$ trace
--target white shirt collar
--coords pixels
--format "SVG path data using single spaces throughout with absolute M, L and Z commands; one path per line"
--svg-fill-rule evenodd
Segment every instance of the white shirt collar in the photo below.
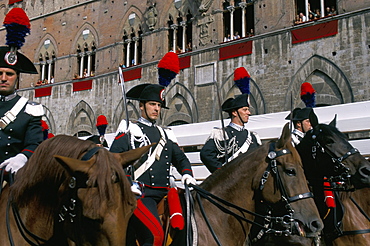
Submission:
M 229 126 L 238 131 L 242 131 L 245 130 L 244 125 L 242 126 L 238 125 L 234 123 L 230 122 L 229 125 Z
M 139 122 L 150 127 L 155 126 L 156 124 L 155 120 L 154 122 L 152 122 L 143 117 L 141 117 L 138 119 L 138 123 Z

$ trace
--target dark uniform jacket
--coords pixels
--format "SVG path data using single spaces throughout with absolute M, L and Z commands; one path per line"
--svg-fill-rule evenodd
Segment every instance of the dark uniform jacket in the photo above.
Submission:
M 238 151 L 250 135 L 251 142 L 247 152 L 249 152 L 261 145 L 261 142 L 258 136 L 255 132 L 251 132 L 246 129 L 231 123 L 225 128 L 226 135 L 227 155 L 225 154 L 225 143 L 222 129 L 218 128 L 214 129 L 203 147 L 200 152 L 200 157 L 202 161 L 206 166 L 211 173 L 222 167 L 222 165 L 226 163 L 226 156 L 227 156 L 228 160 L 234 153 Z
M 14 121 L 8 124 L 5 128 L 0 130 L 0 163 L 9 158 L 21 153 L 25 154 L 29 158 L 33 153 L 37 147 L 43 140 L 43 135 L 41 125 L 41 118 L 44 113 L 41 105 L 34 103 L 28 102 L 19 113 Z M 10 94 L 4 101 L 0 101 L 0 118 L 2 118 L 7 111 L 11 110 L 20 98 L 18 94 L 13 98 Z M 6 100 L 10 98 L 12 99 Z
M 192 175 L 191 165 L 188 159 L 184 153 L 179 147 L 176 142 L 173 141 L 165 131 L 166 139 L 167 141 L 160 156 L 160 160 L 155 160 L 151 167 L 146 170 L 139 178 L 135 177 L 139 181 L 143 182 L 146 187 L 155 188 L 169 188 L 170 184 L 169 177 L 170 179 L 170 165 L 172 164 L 176 167 L 178 172 L 183 175 L 188 174 Z M 113 152 L 118 153 L 130 150 L 130 149 L 145 146 L 155 142 L 158 143 L 161 135 L 156 126 L 141 117 L 137 123 L 129 123 L 132 124 L 137 124 L 140 128 L 143 134 L 140 138 L 140 133 L 134 132 L 133 133 L 131 125 L 129 135 L 122 132 L 117 134 L 117 135 L 111 146 L 110 151 Z M 147 155 L 142 158 L 142 162 L 146 160 L 151 152 L 155 149 L 156 145 L 151 148 L 151 149 Z M 125 120 L 120 125 L 126 125 Z

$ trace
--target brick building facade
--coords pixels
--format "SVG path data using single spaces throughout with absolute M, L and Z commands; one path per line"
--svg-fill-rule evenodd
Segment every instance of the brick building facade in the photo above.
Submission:
M 257 0 L 253 1 L 185 0 L 162 1 L 154 0 L 141 1 L 105 0 L 57 0 L 51 1 L 14 0 L 2 1 L 0 15 L 2 20 L 11 7 L 23 7 L 31 21 L 31 33 L 21 51 L 33 61 L 39 70 L 39 75 L 21 75 L 20 94 L 44 105 L 46 113 L 45 118 L 54 134 L 96 134 L 95 122 L 98 115 L 105 114 L 109 122 L 108 132 L 114 132 L 125 113 L 122 104 L 121 86 L 118 82 L 118 66 L 123 63 L 126 90 L 141 83 L 157 83 L 157 65 L 160 58 L 169 50 L 179 50 L 181 72 L 166 89 L 166 100 L 170 109 L 163 112 L 160 124 L 167 125 L 201 122 L 220 119 L 218 97 L 221 101 L 240 92 L 233 83 L 233 72 L 238 67 L 244 66 L 251 75 L 251 104 L 254 115 L 290 110 L 293 96 L 293 107 L 303 106 L 299 96 L 300 85 L 306 81 L 311 82 L 317 92 L 316 101 L 321 104 L 340 104 L 370 100 L 370 88 L 368 79 L 370 75 L 370 4 L 367 0 L 353 1 L 325 1 L 335 8 L 336 14 L 331 16 L 324 14 L 325 6 L 318 0 L 309 1 L 313 9 L 323 12 L 315 20 L 294 24 L 295 18 L 300 12 L 309 14 L 308 7 L 295 0 Z M 128 110 L 131 120 L 138 117 L 138 103 L 129 101 Z M 46 79 L 50 81 L 53 76 L 55 83 L 35 88 L 37 81 Z M 224 38 L 237 32 L 241 36 L 237 39 L 228 41 Z M 5 44 L 5 29 L 1 28 L 0 35 Z M 90 76 L 84 78 L 84 72 Z

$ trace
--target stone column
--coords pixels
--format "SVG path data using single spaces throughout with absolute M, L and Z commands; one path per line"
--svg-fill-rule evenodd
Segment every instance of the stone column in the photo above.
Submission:
M 240 2 L 239 5 L 241 7 L 242 11 L 242 36 L 240 37 L 245 37 L 246 35 L 246 27 L 247 29 L 246 22 L 246 18 L 245 13 L 247 5 L 247 3 L 245 2 Z
M 308 4 L 308 0 L 305 0 L 305 9 L 306 21 L 310 20 L 309 19 Z
M 324 0 L 321 0 L 320 2 L 321 12 L 321 16 L 319 17 L 324 17 L 325 15 L 325 9 Z
M 126 62 L 126 67 L 130 67 L 130 49 L 131 39 L 128 39 L 124 41 L 127 43 Z
M 48 67 L 48 76 L 47 74 L 48 78 L 47 76 L 48 82 L 49 83 L 50 83 L 51 77 L 52 62 L 52 60 L 48 60 L 50 61 L 47 61 Z
M 138 49 L 138 42 L 139 38 L 137 37 L 133 37 L 132 39 L 134 43 L 134 64 L 132 65 L 137 65 L 137 61 Z
M 186 50 L 186 21 L 182 21 L 180 24 L 182 27 L 183 28 L 182 33 L 182 52 L 185 52 Z
M 44 80 L 45 76 L 45 62 L 41 62 L 41 80 Z
M 173 31 L 173 50 L 176 54 L 177 45 L 176 38 L 176 31 L 178 27 L 176 24 L 173 24 L 170 26 Z
M 81 58 L 80 63 L 80 69 L 79 74 L 80 72 L 80 78 L 83 78 L 83 71 L 84 57 L 84 53 L 80 53 Z
M 233 40 L 234 34 L 234 27 L 233 12 L 235 11 L 235 7 L 233 6 L 228 6 L 227 8 L 230 13 L 230 36 L 231 40 Z

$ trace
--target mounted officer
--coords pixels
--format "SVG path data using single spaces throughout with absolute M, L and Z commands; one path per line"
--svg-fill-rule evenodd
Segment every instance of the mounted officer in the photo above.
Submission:
M 228 113 L 231 119 L 231 121 L 228 126 L 224 129 L 217 128 L 213 129 L 208 139 L 200 152 L 200 156 L 202 161 L 211 173 L 222 167 L 226 163 L 234 159 L 241 154 L 251 151 L 261 145 L 261 141 L 257 133 L 250 131 L 245 128 L 245 125 L 248 121 L 251 114 L 248 101 L 248 94 L 243 94 L 233 98 L 227 99 L 222 105 L 222 110 Z M 224 131 L 225 131 L 226 140 L 224 137 Z
M 165 86 L 155 84 L 141 84 L 134 87 L 127 92 L 127 99 L 138 100 L 141 113 L 141 117 L 134 123 L 130 122 L 127 130 L 127 123 L 124 119 L 120 124 L 117 131 L 117 135 L 109 151 L 117 153 L 156 143 L 151 149 L 147 155 L 142 158 L 143 163 L 139 166 L 135 167 L 134 177 L 144 185 L 144 192 L 137 202 L 137 206 L 129 223 L 127 235 L 127 245 L 136 245 L 136 238 L 141 245 L 163 245 L 164 234 L 157 210 L 157 205 L 164 197 L 167 193 L 170 187 L 170 168 L 172 163 L 175 166 L 180 174 L 182 174 L 182 183 L 188 183 L 196 184 L 196 180 L 192 176 L 191 164 L 183 152 L 177 144 L 177 140 L 171 130 L 158 126 L 156 121 L 160 115 L 162 108 L 166 108 L 163 95 Z
M 310 120 L 310 116 L 315 114 L 312 107 L 307 107 L 305 108 L 295 108 L 292 113 L 292 118 L 290 113 L 285 119 L 287 120 L 291 120 L 294 128 L 291 134 L 293 146 L 297 146 L 303 138 L 304 137 L 306 132 L 312 129 L 311 123 Z
M 19 35 L 13 35 L 7 37 L 7 44 L 10 46 L 4 46 L 0 47 L 0 164 L 0 169 L 5 167 L 5 171 L 15 173 L 22 168 L 38 146 L 43 140 L 43 136 L 41 124 L 41 118 L 44 113 L 42 105 L 29 101 L 25 98 L 18 95 L 16 91 L 17 85 L 21 73 L 37 74 L 37 70 L 31 61 L 25 56 L 17 51 L 21 45 L 18 40 L 11 40 L 15 37 L 19 39 Z M 29 23 L 28 18 L 22 9 L 18 8 L 13 8 L 7 15 L 4 21 L 8 34 L 14 26 L 19 25 L 11 21 L 22 19 L 24 16 Z

